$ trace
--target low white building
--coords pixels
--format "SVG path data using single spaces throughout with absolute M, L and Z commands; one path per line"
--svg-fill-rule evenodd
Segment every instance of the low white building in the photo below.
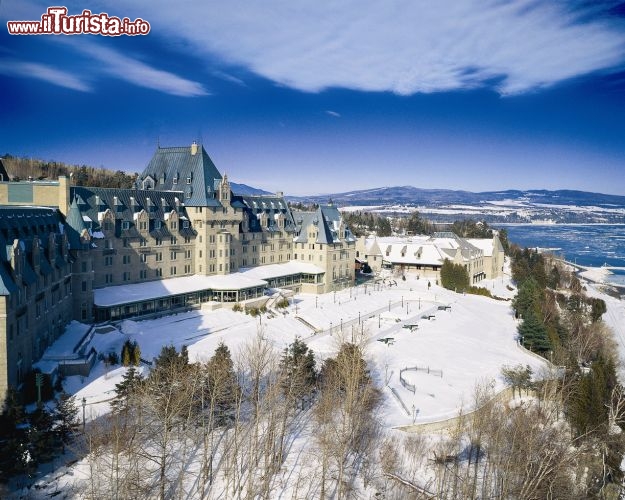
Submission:
M 501 276 L 503 271 L 504 253 L 501 243 L 496 235 L 489 239 L 462 239 L 449 231 L 429 236 L 359 238 L 356 249 L 356 257 L 367 262 L 375 274 L 383 269 L 388 269 L 397 274 L 415 274 L 423 278 L 439 280 L 440 270 L 445 260 L 464 266 L 468 273 L 472 284 L 477 283 L 484 279 L 491 279 Z

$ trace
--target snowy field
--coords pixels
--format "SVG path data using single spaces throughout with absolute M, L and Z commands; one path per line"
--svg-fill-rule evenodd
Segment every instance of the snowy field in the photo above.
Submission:
M 235 360 L 243 345 L 260 332 L 271 340 L 277 351 L 281 351 L 298 336 L 306 341 L 316 354 L 318 368 L 326 357 L 334 356 L 341 341 L 365 342 L 372 375 L 381 387 L 387 384 L 382 422 L 391 427 L 455 417 L 461 408 L 468 411 L 476 384 L 488 384 L 496 390 L 505 388 L 500 373 L 502 365 L 529 364 L 537 374 L 545 367 L 545 363 L 516 345 L 516 326 L 509 302 L 451 292 L 425 280 L 408 277 L 406 281 L 391 279 L 376 285 L 370 284 L 319 296 L 302 294 L 294 297 L 286 311 L 267 314 L 256 318 L 231 310 L 195 311 L 144 321 L 124 320 L 115 331 L 93 335 L 92 344 L 98 352 L 120 351 L 126 338 L 139 343 L 142 358 L 148 360 L 157 356 L 163 345 L 188 346 L 190 361 L 207 361 L 221 340 L 229 347 Z M 113 397 L 115 384 L 120 381 L 125 369 L 118 366 L 108 367 L 99 361 L 88 377 L 68 377 L 65 382 L 66 391 L 75 394 L 79 402 L 85 397 L 87 420 L 109 411 L 108 400 Z M 507 288 L 508 279 L 481 282 L 495 295 L 509 298 L 515 293 Z M 402 372 L 404 381 L 414 392 L 400 383 L 400 370 L 415 367 L 422 369 Z M 439 306 L 451 306 L 446 310 L 439 310 Z M 393 396 L 391 389 L 400 397 Z
M 221 340 L 229 346 L 235 362 L 244 345 L 260 333 L 270 340 L 278 352 L 299 336 L 315 351 L 318 367 L 326 357 L 335 356 L 341 340 L 363 342 L 372 375 L 383 390 L 384 399 L 379 417 L 385 429 L 448 419 L 470 410 L 476 385 L 489 386 L 496 392 L 504 388 L 500 367 L 507 365 L 528 364 L 538 376 L 548 366 L 545 361 L 519 347 L 516 342 L 516 326 L 509 301 L 453 293 L 423 279 L 419 280 L 409 277 L 406 281 L 391 279 L 382 284 L 364 286 L 318 296 L 301 294 L 294 297 L 286 311 L 269 313 L 257 318 L 228 310 L 196 311 L 143 321 L 126 320 L 110 331 L 94 335 L 90 343 L 99 353 L 120 352 L 122 344 L 128 339 L 136 341 L 140 346 L 143 359 L 149 360 L 158 355 L 163 345 L 188 346 L 190 361 L 209 359 Z M 318 483 L 314 446 L 314 428 L 304 423 L 295 436 L 275 487 L 281 498 L 315 497 L 314 485 Z M 113 397 L 115 384 L 121 380 L 126 368 L 97 362 L 89 377 L 67 377 L 65 389 L 75 394 L 79 402 L 85 397 L 87 421 L 110 411 L 108 400 Z M 64 490 L 64 498 L 72 498 L 73 485 L 89 477 L 89 464 L 84 459 L 69 468 L 62 467 L 40 481 L 42 498 Z M 614 330 L 621 356 L 625 353 L 625 306 L 622 301 L 602 294 L 597 285 L 587 282 L 588 293 L 606 299 L 608 311 L 603 320 Z M 509 299 L 516 293 L 507 278 L 481 282 L 496 296 Z M 74 322 L 68 329 L 68 336 L 77 337 L 84 329 Z M 62 338 L 55 350 L 61 355 L 73 343 Z M 303 496 L 295 491 L 303 485 L 313 489 Z M 426 437 L 434 444 L 438 438 L 436 433 Z M 214 493 L 226 489 L 216 484 Z M 227 494 L 221 492 L 214 498 L 226 498 Z M 418 366 L 421 370 L 402 370 Z M 402 372 L 405 386 L 399 381 Z M 423 470 L 423 481 L 429 478 Z

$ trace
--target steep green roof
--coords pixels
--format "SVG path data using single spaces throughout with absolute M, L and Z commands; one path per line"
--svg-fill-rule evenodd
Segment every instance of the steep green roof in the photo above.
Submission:
M 66 219 L 67 226 L 66 226 L 69 248 L 75 250 L 85 247 L 81 242 L 80 235 L 87 229 L 84 222 L 83 218 L 77 203 L 77 198 L 74 198 L 71 203 Z
M 201 144 L 188 147 L 170 147 L 164 148 L 158 147 L 149 163 L 137 180 L 137 189 L 154 189 L 164 191 L 174 191 L 183 192 L 183 201 L 186 206 L 221 206 L 216 193 L 222 176 Z

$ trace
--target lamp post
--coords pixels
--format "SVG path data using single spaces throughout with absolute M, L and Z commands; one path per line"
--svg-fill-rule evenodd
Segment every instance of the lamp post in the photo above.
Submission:
M 341 317 L 340 321 L 340 325 L 341 333 L 343 332 L 343 320 Z
M 85 431 L 85 419 L 86 399 L 84 396 L 82 399 L 82 414 L 83 426 L 82 424 L 83 430 L 83 435 Z
M 334 303 L 336 303 L 336 290 L 334 290 Z
M 358 317 L 358 324 L 362 323 L 361 322 L 361 314 L 359 310 Z
M 389 304 L 388 309 L 389 313 L 391 309 L 391 299 L 389 299 Z
M 378 328 L 381 328 L 381 314 L 379 314 L 378 317 Z
M 332 335 L 332 321 L 330 321 L 330 335 Z
M 316 296 L 316 308 L 318 308 L 318 296 Z
M 419 311 L 421 308 L 421 299 L 419 296 Z

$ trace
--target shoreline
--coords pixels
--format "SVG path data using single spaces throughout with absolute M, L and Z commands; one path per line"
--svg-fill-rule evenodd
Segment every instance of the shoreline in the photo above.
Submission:
M 562 260 L 562 262 L 575 268 L 576 269 L 575 274 L 582 280 L 602 287 L 603 291 L 609 295 L 614 296 L 609 292 L 611 291 L 615 292 L 620 300 L 625 294 L 625 285 L 609 282 L 606 278 L 614 273 L 607 268 L 602 267 L 582 266 Z

